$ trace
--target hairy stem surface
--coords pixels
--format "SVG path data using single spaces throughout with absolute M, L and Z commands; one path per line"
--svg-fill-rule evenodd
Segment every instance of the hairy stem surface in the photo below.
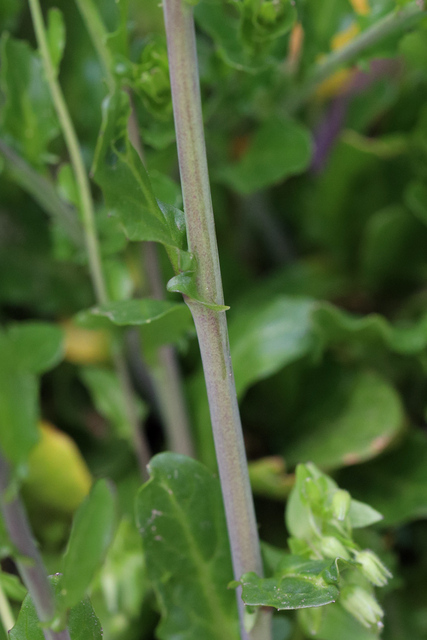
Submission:
M 204 136 L 193 16 L 191 8 L 181 0 L 164 0 L 164 8 L 175 123 L 184 206 L 186 216 L 189 250 L 195 255 L 198 266 L 197 286 L 200 296 L 217 305 L 223 305 L 223 294 L 209 182 Z M 225 312 L 210 309 L 198 302 L 187 298 L 186 301 L 193 315 L 198 336 L 208 394 L 212 424 L 230 541 L 234 573 L 237 580 L 246 572 L 253 571 L 262 576 L 262 566 L 257 529 L 231 361 Z M 252 632 L 245 631 L 243 620 L 244 605 L 238 596 L 242 640 L 267 640 L 271 637 L 269 615 L 262 611 Z

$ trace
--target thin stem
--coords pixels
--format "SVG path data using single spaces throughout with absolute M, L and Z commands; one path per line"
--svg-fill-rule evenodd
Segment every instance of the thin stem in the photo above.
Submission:
M 75 131 L 50 55 L 45 27 L 41 10 L 39 0 L 29 0 L 30 8 L 38 45 L 41 55 L 50 91 L 70 156 L 79 192 L 82 220 L 85 232 L 85 237 L 90 268 L 90 272 L 97 299 L 101 304 L 107 302 L 107 292 L 102 272 L 102 267 L 98 240 L 96 230 L 93 206 L 89 183 Z
M 84 241 L 80 226 L 77 221 L 75 215 L 75 210 L 60 198 L 51 182 L 42 176 L 35 170 L 2 140 L 0 140 L 0 152 L 6 160 L 6 165 L 8 172 L 16 183 L 33 197 L 40 205 L 44 209 L 55 219 L 62 225 L 68 236 L 78 248 L 84 245 Z
M 355 59 L 360 53 L 394 33 L 413 27 L 426 13 L 425 0 L 414 0 L 403 7 L 393 11 L 364 31 L 360 35 L 343 47 L 327 56 L 325 60 L 316 67 L 296 93 L 289 98 L 285 105 L 288 111 L 296 111 L 314 92 L 318 85 L 340 68 Z
M 4 630 L 5 630 L 6 634 L 12 629 L 15 623 L 14 617 L 11 606 L 7 597 L 0 583 L 0 616 Z
M 182 0 L 164 0 L 164 9 L 175 123 L 181 179 L 187 224 L 189 250 L 195 254 L 198 266 L 198 285 L 200 294 L 219 305 L 223 305 L 223 294 L 210 191 L 204 136 L 193 16 L 191 8 Z M 192 300 L 186 299 L 196 325 L 204 370 L 231 549 L 235 579 L 239 579 L 245 572 L 253 571 L 262 576 L 262 566 L 257 528 L 249 478 L 229 347 L 226 313 L 212 310 Z M 270 640 L 271 634 L 269 614 L 261 609 L 255 627 L 250 633 L 244 629 L 244 606 L 238 593 L 238 600 L 242 640 Z
M 76 133 L 53 66 L 48 47 L 45 27 L 40 6 L 39 0 L 29 0 L 31 12 L 37 40 L 41 54 L 52 98 L 60 123 L 72 164 L 79 192 L 83 224 L 89 263 L 89 269 L 96 297 L 99 304 L 103 304 L 109 301 L 102 265 L 101 255 L 96 228 L 94 210 L 88 177 L 84 165 Z M 134 397 L 127 371 L 125 360 L 121 352 L 115 352 L 113 356 L 117 375 L 122 392 L 124 396 L 128 417 L 132 431 L 134 444 L 139 466 L 143 480 L 149 479 L 146 464 L 150 458 L 150 449 L 139 424 Z
M 0 505 L 6 528 L 11 539 L 19 555 L 18 560 L 16 561 L 19 572 L 30 594 L 36 609 L 39 620 L 43 623 L 50 623 L 55 613 L 55 603 L 53 591 L 47 577 L 47 573 L 44 566 L 43 561 L 33 539 L 28 521 L 23 507 L 18 496 L 8 500 L 6 493 L 9 486 L 9 479 L 10 475 L 9 466 L 0 453 Z M 45 627 L 43 631 L 45 640 L 70 640 L 68 630 L 57 632 Z

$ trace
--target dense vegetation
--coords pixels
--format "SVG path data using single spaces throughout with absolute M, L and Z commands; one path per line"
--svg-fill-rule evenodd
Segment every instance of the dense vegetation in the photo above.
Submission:
M 427 12 L 423 0 L 164 0 L 166 15 L 194 16 L 206 147 L 225 304 L 216 267 L 204 271 L 204 246 L 212 236 L 193 227 L 192 200 L 210 200 L 198 183 L 204 145 L 192 146 L 184 85 L 192 92 L 191 69 L 176 58 L 192 51 L 173 19 L 168 23 L 169 64 L 162 7 L 154 0 L 37 0 L 1 0 L 0 13 L 0 486 L 3 517 L 0 521 L 0 640 L 225 640 L 376 640 L 427 639 L 427 288 Z M 247 463 L 222 441 L 214 422 L 225 421 L 227 399 L 207 402 L 206 385 L 234 393 L 227 357 L 206 356 L 214 332 L 223 336 L 228 319 L 231 353 L 261 546 L 264 576 L 257 564 L 258 542 L 243 495 Z M 251 537 L 256 559 L 236 564 L 240 535 Z M 197 91 L 188 98 L 197 118 Z

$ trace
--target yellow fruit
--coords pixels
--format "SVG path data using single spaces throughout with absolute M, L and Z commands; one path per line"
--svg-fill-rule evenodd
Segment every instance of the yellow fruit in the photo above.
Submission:
M 65 359 L 75 364 L 97 364 L 109 361 L 110 355 L 111 337 L 107 331 L 99 330 L 90 330 L 76 326 L 72 321 L 67 321 L 61 324 L 65 332 Z
M 66 434 L 44 420 L 39 426 L 40 430 L 40 440 L 31 452 L 28 463 L 29 472 L 23 487 L 25 497 L 30 502 L 35 502 L 51 511 L 56 511 L 66 514 L 72 514 L 89 492 L 92 482 L 92 478 L 88 468 L 79 450 L 73 440 Z

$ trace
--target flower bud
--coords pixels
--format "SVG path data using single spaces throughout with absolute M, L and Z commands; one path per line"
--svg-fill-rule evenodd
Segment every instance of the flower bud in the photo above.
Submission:
M 375 586 L 384 586 L 392 576 L 390 572 L 380 560 L 375 553 L 369 550 L 363 550 L 363 551 L 355 553 L 354 558 L 360 565 L 360 569 L 364 576 Z
M 348 513 L 350 508 L 351 498 L 350 494 L 346 491 L 340 489 L 335 492 L 333 496 L 332 503 L 332 507 L 334 516 L 340 521 L 344 521 Z
M 330 558 L 335 558 L 339 557 L 345 559 L 350 559 L 350 556 L 347 550 L 341 542 L 336 538 L 332 536 L 325 536 L 320 539 L 316 544 L 323 557 Z
M 381 626 L 384 613 L 382 609 L 373 596 L 360 586 L 350 585 L 342 589 L 340 599 L 341 605 L 352 615 L 361 622 L 361 624 L 368 628 L 374 626 Z

